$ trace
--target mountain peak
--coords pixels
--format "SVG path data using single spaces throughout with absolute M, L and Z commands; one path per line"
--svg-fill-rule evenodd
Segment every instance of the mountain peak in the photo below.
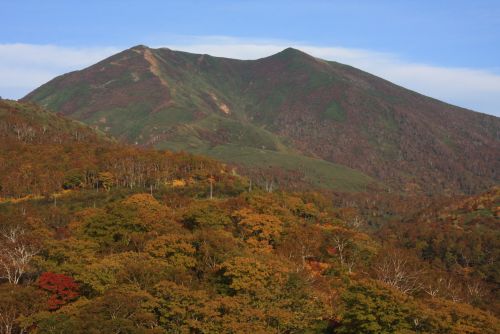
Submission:
M 130 48 L 132 50 L 142 51 L 141 50 L 149 49 L 149 47 L 145 45 L 139 44 L 140 45 L 136 45 Z
M 265 59 L 285 61 L 296 61 L 309 62 L 314 61 L 317 59 L 316 58 L 298 49 L 292 47 L 288 47 L 277 53 L 266 58 Z
M 298 49 L 296 49 L 292 47 L 288 47 L 274 55 L 276 56 L 279 55 L 283 56 L 292 57 L 300 56 L 305 57 L 313 57 L 308 54 Z

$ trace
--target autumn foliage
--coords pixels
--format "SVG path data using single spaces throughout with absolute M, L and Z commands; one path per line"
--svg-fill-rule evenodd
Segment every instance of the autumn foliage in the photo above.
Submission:
M 67 303 L 76 299 L 79 295 L 79 285 L 75 282 L 73 278 L 62 274 L 58 274 L 50 272 L 44 272 L 39 278 L 37 283 L 39 288 L 48 292 L 49 294 L 49 298 L 47 302 L 47 306 L 49 310 L 56 310 Z
M 36 166 L 26 178 L 6 181 L 0 210 L 0 334 L 37 333 L 119 333 L 142 334 L 179 333 L 272 333 L 392 333 L 495 334 L 500 332 L 498 316 L 498 187 L 478 196 L 435 199 L 385 194 L 343 194 L 311 190 L 303 192 L 250 185 L 249 180 L 216 161 L 183 153 L 160 152 L 103 143 L 97 138 L 78 144 L 82 134 L 73 135 L 76 141 L 60 142 L 57 138 L 69 138 L 62 128 L 46 128 L 45 148 L 34 142 L 44 130 L 42 125 L 34 134 L 27 130 L 7 139 L 22 144 L 10 146 L 19 160 Z M 1 159 L 2 176 L 19 176 L 19 169 Z M 67 178 L 50 173 L 74 163 L 78 168 L 67 171 Z M 0 157 L 13 156 L 13 152 L 0 151 Z M 51 142 L 58 153 L 50 153 Z M 74 162 L 67 157 L 80 157 Z

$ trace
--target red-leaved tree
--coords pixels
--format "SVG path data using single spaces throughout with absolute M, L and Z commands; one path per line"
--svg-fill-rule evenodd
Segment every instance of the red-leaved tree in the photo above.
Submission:
M 38 284 L 39 288 L 49 292 L 50 296 L 48 302 L 48 310 L 57 310 L 62 306 L 75 299 L 80 295 L 78 291 L 79 287 L 72 277 L 67 276 L 63 274 L 58 274 L 50 272 L 45 272 L 39 277 Z

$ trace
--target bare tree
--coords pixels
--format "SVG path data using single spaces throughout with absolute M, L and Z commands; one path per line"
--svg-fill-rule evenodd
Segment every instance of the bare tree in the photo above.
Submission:
M 443 287 L 444 297 L 450 299 L 455 303 L 460 302 L 463 300 L 461 287 L 457 282 L 450 278 L 443 280 Z
M 347 222 L 348 226 L 352 228 L 356 229 L 360 228 L 363 223 L 363 219 L 359 216 L 355 216 L 355 217 Z
M 15 284 L 19 284 L 22 276 L 27 270 L 32 259 L 39 251 L 39 249 L 32 239 L 27 236 L 25 230 L 18 226 L 12 226 L 0 232 L 0 278 L 6 279 L 10 283 Z
M 346 236 L 340 234 L 333 237 L 334 246 L 335 248 L 338 252 L 340 260 L 342 266 L 345 266 L 345 251 L 347 246 L 349 245 L 350 241 Z
M 416 268 L 416 266 L 407 255 L 396 251 L 384 253 L 382 258 L 376 266 L 375 269 L 378 279 L 386 284 L 395 288 L 405 294 L 412 294 L 424 288 L 423 280 L 422 278 L 423 274 L 422 270 Z
M 432 298 L 439 297 L 450 299 L 454 302 L 459 302 L 463 300 L 463 289 L 462 285 L 457 282 L 450 277 L 430 277 L 427 284 L 423 287 L 423 291 Z M 466 288 L 471 289 L 467 292 L 472 296 L 475 292 L 480 293 L 480 287 L 477 285 L 471 285 Z
M 337 252 L 342 267 L 347 269 L 351 274 L 356 263 L 357 257 L 357 248 L 353 240 L 353 232 L 345 229 L 338 229 L 332 237 L 332 242 L 333 246 Z
M 5 307 L 0 307 L 0 334 L 12 334 L 13 332 L 15 323 L 18 315 L 15 309 L 6 305 Z
M 209 178 L 210 185 L 209 198 L 212 199 L 213 199 L 213 189 L 214 177 L 211 175 Z
M 466 283 L 466 291 L 469 302 L 479 301 L 484 297 L 486 293 L 485 288 L 481 283 L 480 281 L 471 281 Z
M 429 296 L 432 298 L 438 297 L 441 291 L 442 291 L 441 284 L 443 280 L 443 278 L 439 278 L 439 279 L 430 282 L 423 287 L 423 291 Z

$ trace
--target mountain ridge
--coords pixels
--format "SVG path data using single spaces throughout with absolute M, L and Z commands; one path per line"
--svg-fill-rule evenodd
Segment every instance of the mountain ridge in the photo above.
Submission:
M 138 45 L 110 57 L 86 69 L 58 77 L 29 94 L 23 99 L 39 103 L 51 110 L 85 122 L 128 142 L 144 145 L 213 155 L 212 149 L 220 151 L 234 144 L 258 161 L 253 152 L 257 148 L 270 153 L 297 154 L 343 165 L 363 172 L 395 189 L 429 192 L 456 192 L 475 193 L 498 183 L 500 119 L 453 106 L 406 89 L 350 66 L 313 57 L 299 50 L 288 48 L 276 54 L 255 60 L 241 60 L 175 51 L 166 48 L 154 49 Z M 229 152 L 217 157 L 226 161 L 235 162 Z

